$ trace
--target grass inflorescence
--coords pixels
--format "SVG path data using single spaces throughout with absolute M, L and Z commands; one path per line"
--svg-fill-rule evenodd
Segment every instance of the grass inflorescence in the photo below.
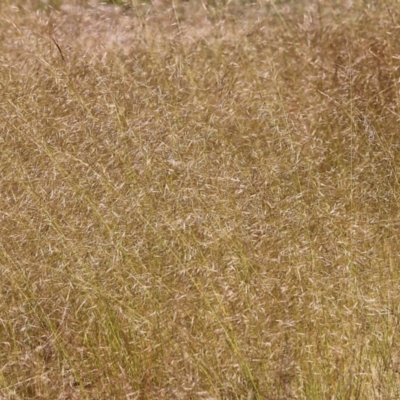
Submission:
M 0 3 L 0 399 L 395 399 L 400 397 L 399 287 L 400 277 L 399 237 L 400 87 L 400 7 L 396 1 L 203 1 L 139 1 L 19 0 Z

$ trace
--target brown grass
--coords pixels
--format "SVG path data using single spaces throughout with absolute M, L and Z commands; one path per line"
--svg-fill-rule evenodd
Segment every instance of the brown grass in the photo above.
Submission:
M 397 399 L 400 395 L 399 331 L 400 299 L 399 213 L 400 111 L 400 7 L 397 2 L 336 1 L 178 2 L 130 3 L 118 6 L 72 0 L 8 0 L 0 2 L 0 399 L 384 399 Z

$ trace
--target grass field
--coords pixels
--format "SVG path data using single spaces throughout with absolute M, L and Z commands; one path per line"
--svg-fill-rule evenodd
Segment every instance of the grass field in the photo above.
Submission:
M 119 5 L 75 0 L 4 0 L 0 4 L 0 400 L 151 399 L 381 400 L 400 399 L 400 174 L 400 3 L 394 0 L 212 1 L 155 1 L 151 3 L 113 1 Z

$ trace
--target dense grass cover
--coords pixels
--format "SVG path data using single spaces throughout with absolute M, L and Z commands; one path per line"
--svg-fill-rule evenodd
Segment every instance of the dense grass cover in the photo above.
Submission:
M 327 1 L 189 2 L 86 2 L 75 0 L 5 0 L 0 6 L 0 399 L 398 399 L 400 395 L 399 332 L 400 298 L 399 215 L 400 110 L 400 4 L 394 1 Z

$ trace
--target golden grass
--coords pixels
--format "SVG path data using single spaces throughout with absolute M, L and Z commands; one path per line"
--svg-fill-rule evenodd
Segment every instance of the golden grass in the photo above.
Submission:
M 123 7 L 69 0 L 21 0 L 0 2 L 0 289 L 0 399 L 399 399 L 399 344 L 400 264 L 399 249 L 400 63 L 400 7 L 397 2 L 336 1 L 180 2 L 130 3 Z

